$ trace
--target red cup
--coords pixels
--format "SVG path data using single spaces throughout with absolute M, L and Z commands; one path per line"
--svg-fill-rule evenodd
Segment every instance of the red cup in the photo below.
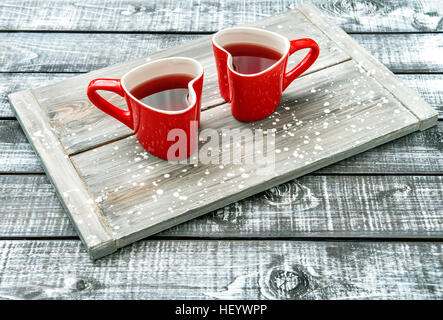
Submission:
M 162 59 L 140 66 L 127 72 L 121 79 L 96 79 L 90 82 L 87 91 L 88 98 L 96 107 L 120 121 L 133 130 L 140 144 L 150 153 L 165 160 L 181 160 L 187 158 L 195 151 L 196 137 L 199 125 L 201 106 L 201 98 L 203 82 L 203 68 L 200 63 L 193 59 L 180 57 Z M 178 75 L 187 75 L 193 80 L 188 83 L 189 93 L 187 99 L 188 108 L 180 110 L 165 110 L 156 108 L 146 104 L 133 96 L 132 90 L 147 81 L 166 76 L 176 77 Z M 106 100 L 98 94 L 97 90 L 111 91 L 125 98 L 128 107 L 127 111 L 117 107 Z M 179 155 L 170 147 L 176 143 L 176 137 L 186 138 L 186 148 L 184 153 L 182 143 Z
M 319 47 L 313 39 L 300 39 L 290 41 L 286 38 L 276 33 L 256 28 L 239 27 L 222 30 L 216 33 L 212 39 L 213 48 L 216 62 L 220 92 L 222 97 L 231 104 L 231 110 L 234 117 L 241 121 L 256 121 L 267 117 L 277 108 L 283 91 L 287 88 L 289 84 L 309 68 L 315 61 L 319 54 Z M 276 63 L 261 72 L 252 74 L 243 74 L 234 70 L 232 62 L 232 55 L 224 47 L 235 44 L 251 44 L 269 48 L 280 53 L 281 57 Z M 303 60 L 291 70 L 286 72 L 288 57 L 297 51 L 308 47 L 310 50 Z

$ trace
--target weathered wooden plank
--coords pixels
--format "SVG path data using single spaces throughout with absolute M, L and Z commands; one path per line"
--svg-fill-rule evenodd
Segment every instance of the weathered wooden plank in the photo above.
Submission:
M 308 175 L 243 200 L 155 235 L 154 237 L 196 237 L 209 238 L 213 237 L 254 238 L 309 238 L 313 237 L 392 238 L 443 238 L 443 176 L 316 176 Z M 0 176 L 0 234 L 2 238 L 15 237 L 73 237 L 77 235 L 56 196 L 55 191 L 45 176 L 13 176 Z
M 351 37 L 374 57 L 385 65 L 393 72 L 398 72 L 419 73 L 426 72 L 443 73 L 443 62 L 441 58 L 443 54 L 443 47 L 441 44 L 443 41 L 443 34 L 391 34 L 387 35 L 379 34 L 356 34 Z
M 1 58 L 0 72 L 86 72 L 133 59 L 137 57 L 148 55 L 202 37 L 202 35 L 183 35 L 133 34 L 111 34 L 63 33 L 27 33 L 5 32 L 0 34 L 0 51 L 5 53 Z
M 235 241 L 142 241 L 112 256 L 92 263 L 78 240 L 64 241 L 0 241 L 0 273 L 5 276 L 0 278 L 0 297 L 8 299 L 215 299 L 433 299 L 440 299 L 443 295 L 443 285 L 441 275 L 443 271 L 443 252 L 441 243 L 429 242 L 359 242 Z
M 182 56 L 195 58 L 202 64 L 205 70 L 202 104 L 202 109 L 222 103 L 218 88 L 218 83 L 210 36 L 206 37 L 166 51 L 132 60 L 88 73 L 56 84 L 33 90 L 34 94 L 47 115 L 56 134 L 68 154 L 73 154 L 84 151 L 116 139 L 126 137 L 133 132 L 120 122 L 107 115 L 92 105 L 86 95 L 85 88 L 92 79 L 102 77 L 119 78 L 130 69 L 155 59 L 173 56 Z M 316 29 L 300 14 L 292 10 L 291 11 L 284 14 L 263 20 L 258 26 L 284 35 L 291 39 L 309 35 L 318 42 L 321 50 L 320 56 L 304 75 L 311 73 L 348 60 L 349 56 L 334 48 L 334 44 L 326 36 Z M 288 65 L 293 66 L 304 57 L 305 52 L 298 52 L 291 56 Z M 115 94 L 109 94 L 108 97 L 116 104 L 125 105 L 124 99 Z
M 308 1 L 317 6 L 325 14 L 331 17 L 332 21 L 348 32 L 362 32 L 366 33 L 377 32 L 439 32 L 443 31 L 443 2 L 425 1 L 395 0 L 391 1 L 363 0 L 347 0 L 343 1 L 337 0 L 329 1 L 325 0 L 315 1 Z
M 90 116 L 86 117 L 80 112 L 75 113 L 84 118 L 88 118 L 88 125 L 92 121 L 97 123 L 97 136 L 89 140 L 91 133 L 87 130 L 86 126 L 81 126 L 76 120 L 72 127 L 64 128 L 60 134 L 64 135 L 67 144 L 74 143 L 72 151 L 79 151 L 86 147 L 90 147 L 90 144 L 96 143 L 101 144 L 103 139 L 108 139 L 108 135 L 102 133 L 105 128 L 112 128 L 112 138 L 118 138 L 127 135 L 131 132 L 115 120 L 104 115 L 98 110 L 90 106 L 90 103 L 86 101 L 84 102 L 79 101 L 77 105 L 82 110 L 85 112 L 91 112 L 95 117 Z M 205 90 L 208 94 L 207 98 L 203 100 L 210 104 L 221 102 L 215 83 L 214 83 L 210 90 L 211 91 Z M 63 110 L 67 110 L 65 102 L 69 97 L 62 95 L 57 99 L 59 100 L 56 105 L 61 107 Z M 57 119 L 58 122 L 63 122 L 66 117 L 65 115 Z M 85 143 L 85 134 L 88 135 L 86 145 L 80 143 Z M 75 90 L 68 90 L 69 94 L 74 94 Z M 75 107 L 76 106 L 71 106 L 68 110 Z M 88 78 L 84 86 L 90 79 Z M 215 82 L 215 78 L 211 80 Z M 211 79 L 208 79 L 207 82 L 208 83 Z M 75 136 L 71 134 L 75 132 Z M 208 90 L 210 85 L 208 84 Z M 99 122 L 98 119 L 102 119 Z
M 109 226 L 103 219 L 99 209 L 92 198 L 87 189 L 84 188 L 83 182 L 65 153 L 59 142 L 52 133 L 52 130 L 46 117 L 43 113 L 30 90 L 17 94 L 15 93 L 9 96 L 10 101 L 15 107 L 15 111 L 22 127 L 28 139 L 32 140 L 33 147 L 39 150 L 39 154 L 48 177 L 55 187 L 62 203 L 80 236 L 92 257 L 99 257 L 114 252 L 116 249 L 115 242 L 111 236 Z
M 77 74 L 37 73 L 0 73 L 0 119 L 5 117 L 9 118 L 15 116 L 6 95 L 10 93 L 27 89 L 47 85 L 75 76 Z M 397 77 L 409 87 L 415 91 L 430 105 L 439 112 L 439 118 L 443 119 L 443 74 L 398 74 Z
M 443 123 L 440 122 L 438 127 L 431 128 L 420 133 L 414 133 L 394 142 L 386 144 L 363 154 L 342 161 L 333 165 L 320 170 L 316 173 L 338 173 L 343 172 L 356 174 L 360 173 L 381 174 L 385 173 L 398 174 L 442 174 L 443 170 L 441 157 L 443 150 Z
M 28 140 L 24 134 L 20 126 L 18 121 L 12 120 L 0 120 L 0 173 L 10 173 L 14 172 L 18 173 L 33 172 L 42 173 L 43 169 L 41 163 Z
M 156 52 L 205 36 L 196 34 L 192 35 L 162 34 L 98 34 L 76 33 L 7 33 L 0 33 L 0 51 L 5 53 L 0 58 L 0 72 L 87 72 Z M 443 62 L 438 58 L 442 56 L 442 48 L 439 44 L 443 43 L 443 34 L 353 34 L 352 37 L 367 50 L 390 69 L 395 72 L 421 73 L 426 72 L 443 73 Z M 306 37 L 311 34 L 301 32 L 297 37 Z
M 395 76 L 400 79 L 405 85 L 415 91 L 430 105 L 439 113 L 439 119 L 443 119 L 443 74 L 433 75 L 429 74 L 427 75 L 403 74 L 399 74 Z
M 241 123 L 233 118 L 229 108 L 220 106 L 201 112 L 201 131 L 210 128 L 220 134 L 226 129 L 251 130 L 275 130 L 275 156 L 272 160 L 272 169 L 264 175 L 257 172 L 263 167 L 252 159 L 256 151 L 244 148 L 244 156 L 239 164 L 217 162 L 206 164 L 199 161 L 197 165 L 189 164 L 174 164 L 148 155 L 140 146 L 134 136 L 129 137 L 71 157 L 73 163 L 109 224 L 119 245 L 127 244 L 246 197 L 371 148 L 381 143 L 417 130 L 417 119 L 376 82 L 361 71 L 352 60 L 311 74 L 296 80 L 286 91 L 282 100 L 282 106 L 269 117 L 255 123 Z M 230 154 L 232 146 L 229 142 L 215 147 L 221 155 Z M 253 143 L 252 135 L 237 143 L 234 148 L 242 148 Z M 352 90 L 359 93 L 350 96 Z M 395 113 L 395 121 L 391 116 Z
M 6 118 L 15 117 L 15 115 L 11 108 L 10 104 L 8 100 L 8 95 L 15 92 L 47 85 L 57 82 L 76 75 L 77 74 L 67 74 L 59 73 L 61 74 L 47 73 L 0 73 L 0 118 Z
M 18 175 L 8 176 L 0 175 L 0 209 L 1 237 L 70 237 L 78 235 L 70 221 L 62 206 L 54 188 L 45 175 L 38 175 L 31 176 L 23 175 Z
M 231 0 L 220 2 L 214 0 L 192 1 L 161 0 L 151 1 L 137 1 L 129 0 L 108 2 L 104 0 L 83 2 L 46 0 L 32 1 L 22 1 L 8 0 L 1 3 L 0 10 L 0 29 L 5 30 L 114 31 L 150 31 L 211 32 L 235 25 L 253 22 L 260 18 L 279 14 L 303 2 L 303 0 L 285 0 L 281 1 L 259 0 L 247 1 Z M 384 2 L 373 0 L 349 0 L 341 1 L 316 0 L 310 1 L 332 18 L 334 22 L 348 32 L 412 32 L 443 31 L 443 7 L 441 1 L 437 0 L 420 1 L 416 0 L 399 0 Z
M 443 174 L 443 123 L 439 123 L 438 127 L 432 128 L 422 132 L 416 132 L 407 136 L 342 161 L 318 171 L 316 173 L 341 174 L 384 174 L 388 173 L 403 174 Z M 17 121 L 7 120 L 9 121 L 0 121 L 0 173 L 42 173 L 43 169 L 40 161 L 30 146 Z M 379 164 L 374 167 L 374 163 Z

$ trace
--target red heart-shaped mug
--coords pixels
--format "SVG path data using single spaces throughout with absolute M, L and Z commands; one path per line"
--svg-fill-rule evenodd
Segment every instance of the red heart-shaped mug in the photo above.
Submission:
M 203 68 L 200 63 L 193 59 L 181 57 L 173 57 L 154 61 L 130 70 L 120 79 L 96 79 L 91 81 L 87 89 L 87 94 L 90 100 L 96 107 L 120 121 L 132 129 L 141 145 L 150 153 L 165 160 L 181 160 L 189 157 L 195 150 L 197 132 L 199 127 L 203 81 Z M 189 79 L 184 83 L 187 87 L 186 95 L 182 95 L 184 106 L 178 109 L 170 105 L 172 97 L 166 96 L 161 98 L 163 103 L 161 107 L 151 104 L 150 100 L 158 102 L 159 98 L 145 101 L 136 96 L 140 88 L 144 91 L 148 90 L 152 96 L 159 92 L 179 86 L 183 87 L 183 83 L 178 85 L 178 79 Z M 112 104 L 97 93 L 98 90 L 111 91 L 125 98 L 129 110 L 121 109 Z M 176 148 L 170 148 L 177 143 L 176 137 L 184 139 L 183 144 Z
M 222 97 L 231 104 L 231 111 L 234 117 L 241 121 L 257 121 L 269 116 L 278 106 L 282 93 L 288 86 L 292 82 L 312 65 L 319 55 L 319 47 L 313 39 L 307 39 L 289 40 L 285 37 L 274 32 L 256 28 L 239 27 L 219 31 L 213 36 L 212 41 L 218 76 L 219 88 Z M 311 49 L 303 60 L 290 71 L 286 72 L 288 57 L 297 51 L 306 48 Z

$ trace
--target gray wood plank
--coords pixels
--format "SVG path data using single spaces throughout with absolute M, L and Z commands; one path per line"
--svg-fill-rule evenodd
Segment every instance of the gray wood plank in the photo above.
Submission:
M 173 47 L 205 36 L 198 34 L 191 35 L 173 34 L 91 34 L 84 33 L 0 33 L 0 52 L 5 52 L 0 58 L 0 72 L 87 72 L 126 61 Z M 398 72 L 421 73 L 426 72 L 443 73 L 443 63 L 440 58 L 443 50 L 439 44 L 443 42 L 443 34 L 351 34 L 353 38 L 392 71 Z M 311 34 L 301 32 L 298 37 L 306 37 Z
M 0 212 L 2 218 L 0 221 L 2 231 L 0 237 L 23 237 L 27 238 L 34 237 L 79 237 L 63 208 L 57 196 L 54 188 L 46 176 L 40 175 L 0 175 Z
M 443 59 L 441 59 L 443 52 L 443 47 L 441 44 L 443 41 L 443 34 L 356 34 L 351 36 L 354 40 L 364 48 L 376 59 L 381 62 L 393 72 L 424 73 L 443 73 Z
M 176 56 L 183 56 L 195 58 L 202 64 L 205 70 L 202 104 L 202 109 L 219 104 L 223 102 L 219 94 L 218 83 L 212 49 L 211 36 L 203 38 L 169 50 L 98 70 L 46 87 L 35 89 L 33 93 L 48 116 L 57 136 L 68 154 L 73 154 L 84 151 L 108 142 L 128 136 L 133 132 L 120 122 L 104 113 L 94 106 L 87 97 L 85 89 L 91 80 L 98 77 L 118 78 L 131 69 L 154 59 Z M 326 36 L 316 29 L 300 14 L 292 10 L 291 11 L 284 14 L 266 19 L 261 21 L 258 26 L 284 35 L 292 39 L 308 35 L 318 42 L 321 50 L 320 56 L 303 76 L 342 62 L 348 60 L 349 56 L 336 49 L 333 44 Z M 293 66 L 304 57 L 305 53 L 300 51 L 291 56 L 288 65 Z M 124 100 L 116 94 L 110 94 L 106 96 L 116 104 L 125 105 Z
M 15 117 L 15 115 L 11 108 L 10 104 L 8 100 L 8 95 L 15 92 L 47 85 L 66 79 L 77 74 L 67 74 L 59 73 L 61 74 L 47 73 L 0 73 L 0 119 Z
M 443 176 L 318 176 L 308 175 L 297 179 L 167 230 L 152 237 L 155 238 L 176 237 L 219 238 L 223 237 L 238 238 L 313 238 L 318 237 L 369 238 L 443 238 Z M 56 196 L 54 189 L 45 176 L 6 175 L 0 177 L 0 238 L 65 237 L 77 237 L 76 233 Z
M 0 57 L 0 72 L 87 72 L 147 55 L 179 45 L 202 37 L 204 35 L 136 34 L 107 34 L 101 33 L 97 34 L 79 33 L 27 33 L 5 32 L 0 34 L 0 52 L 6 53 Z
M 23 90 L 30 88 L 36 88 L 40 86 L 44 86 L 61 81 L 79 74 L 49 73 L 0 73 L 0 118 L 8 118 L 15 117 L 7 97 L 10 93 Z M 439 119 L 443 119 L 443 74 L 399 74 L 395 76 L 415 91 L 430 105 L 439 112 Z M 214 102 L 217 97 L 213 96 Z M 211 99 L 209 96 L 207 99 Z
M 385 174 L 389 173 L 402 174 L 443 174 L 443 124 L 439 122 L 438 126 L 422 132 L 416 132 L 392 142 L 370 150 L 317 171 L 317 173 L 340 174 Z M 42 173 L 43 169 L 39 160 L 25 136 L 17 121 L 3 120 L 0 124 L 0 173 Z M 374 162 L 380 165 L 374 166 Z
M 342 174 L 443 174 L 443 123 L 440 122 L 438 126 L 422 132 L 416 132 L 392 142 L 385 144 L 317 171 L 317 173 Z M 43 169 L 39 160 L 23 133 L 17 121 L 3 120 L 0 124 L 0 173 L 42 173 Z M 380 165 L 374 166 L 374 162 Z
M 329 1 L 325 0 L 315 1 L 308 1 L 315 5 L 325 14 L 330 17 L 334 22 L 347 32 L 367 33 L 376 32 L 439 32 L 443 31 L 443 5 L 441 1 L 426 0 L 422 1 L 398 0 L 385 1 L 369 0 L 346 0 L 342 1 L 338 0 Z
M 92 263 L 78 240 L 66 241 L 0 241 L 0 273 L 4 275 L 0 280 L 0 297 L 10 299 L 242 299 L 441 299 L 443 295 L 442 271 L 443 251 L 441 243 L 427 242 L 390 242 L 232 241 L 142 241 L 114 255 Z
M 0 173 L 21 173 L 32 172 L 43 173 L 41 162 L 33 150 L 31 145 L 22 130 L 18 121 L 12 120 L 0 120 Z
M 443 123 L 439 122 L 438 126 L 421 132 L 417 132 L 402 138 L 400 140 L 386 144 L 363 154 L 347 159 L 328 167 L 321 169 L 316 173 L 338 173 L 342 172 L 346 173 L 393 174 L 443 174 L 443 168 L 441 165 L 441 154 L 443 151 Z
M 433 75 L 429 74 L 428 75 L 404 74 L 397 74 L 396 77 L 402 81 L 406 86 L 410 88 L 416 92 L 430 105 L 439 113 L 439 119 L 443 119 L 443 74 L 437 74 Z
M 235 25 L 253 22 L 260 18 L 279 14 L 305 1 L 302 0 L 285 0 L 281 1 L 259 0 L 248 1 L 228 0 L 221 3 L 215 0 L 189 1 L 163 0 L 139 1 L 127 0 L 110 2 L 103 0 L 83 2 L 71 1 L 37 0 L 39 1 L 10 0 L 1 2 L 0 11 L 0 29 L 5 30 L 112 31 L 148 31 L 211 32 Z M 348 32 L 430 32 L 443 31 L 443 6 L 440 0 L 398 0 L 386 2 L 371 0 L 347 0 L 341 1 L 315 0 L 311 2 L 332 18 L 334 22 Z

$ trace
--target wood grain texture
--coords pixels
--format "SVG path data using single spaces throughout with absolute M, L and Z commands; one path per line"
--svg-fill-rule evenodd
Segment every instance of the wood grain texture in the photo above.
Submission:
M 278 14 L 294 8 L 305 0 L 288 0 L 278 1 L 262 0 L 248 1 L 230 0 L 221 2 L 213 0 L 193 1 L 158 0 L 144 1 L 125 0 L 121 1 L 59 1 L 55 0 L 19 1 L 2 1 L 0 8 L 0 29 L 6 30 L 111 31 L 124 31 L 128 32 L 147 31 L 212 32 L 235 25 L 253 22 L 261 18 Z M 415 0 L 392 0 L 388 1 L 366 0 L 315 0 L 311 2 L 333 19 L 334 22 L 348 32 L 443 32 L 443 6 L 440 0 L 419 1 Z
M 384 1 L 370 0 L 338 0 L 326 1 L 322 0 L 318 1 L 308 1 L 313 4 L 329 17 L 338 25 L 347 32 L 367 33 L 376 32 L 439 32 L 443 31 L 443 6 L 442 2 L 427 1 L 393 0 Z
M 275 164 L 268 174 L 257 173 L 263 167 L 255 161 L 245 162 L 254 157 L 255 151 L 244 149 L 241 164 L 229 162 L 220 167 L 221 162 L 206 164 L 174 164 L 148 155 L 133 136 L 97 148 L 71 157 L 71 160 L 90 191 L 112 229 L 120 247 L 170 227 L 297 177 L 416 130 L 418 126 L 417 119 L 376 82 L 361 71 L 352 60 L 311 74 L 298 79 L 285 91 L 280 108 L 267 118 L 254 123 L 242 123 L 233 118 L 229 108 L 223 105 L 201 112 L 201 130 L 208 128 L 215 129 L 219 135 L 226 129 L 275 130 Z M 216 146 L 220 155 L 232 153 L 224 142 L 222 147 Z M 253 143 L 252 138 L 245 137 L 239 147 Z M 350 96 L 351 91 L 359 93 Z M 325 110 L 325 104 L 331 108 Z
M 423 102 L 419 107 L 408 104 L 413 95 L 403 97 L 407 89 L 392 89 L 391 85 L 398 85 L 398 80 L 385 76 L 391 74 L 343 33 L 338 40 L 334 27 L 323 17 L 325 24 L 319 19 L 320 13 L 310 6 L 303 6 L 299 9 L 259 22 L 257 26 L 276 31 L 290 38 L 297 38 L 301 35 L 313 38 L 320 44 L 322 55 L 308 74 L 296 80 L 290 89 L 285 92 L 280 108 L 270 117 L 252 124 L 240 123 L 233 119 L 226 104 L 215 106 L 202 112 L 202 128 L 272 129 L 276 138 L 275 166 L 265 178 L 256 172 L 261 166 L 254 163 L 242 163 L 240 168 L 232 164 L 190 165 L 176 165 L 155 159 L 142 151 L 133 136 L 125 138 L 129 133 L 119 132 L 119 126 L 107 125 L 89 112 L 97 109 L 81 102 L 85 95 L 83 91 L 92 74 L 119 78 L 128 68 L 156 58 L 180 54 L 198 58 L 207 69 L 206 86 L 216 87 L 215 71 L 211 69 L 212 57 L 209 39 L 203 38 L 178 48 L 111 67 L 40 89 L 11 95 L 10 98 L 22 123 L 29 125 L 25 130 L 42 158 L 50 177 L 83 238 L 97 243 L 85 242 L 92 257 L 98 258 L 133 242 L 246 197 L 417 130 L 433 125 L 438 114 Z M 62 171 L 67 170 L 70 176 L 77 175 L 69 163 L 64 170 L 53 170 L 48 154 L 58 153 L 59 161 L 66 157 L 60 146 L 70 155 L 76 170 L 87 188 L 87 193 L 76 192 L 84 187 L 77 177 L 68 183 L 63 182 Z M 88 212 L 96 218 L 93 224 L 83 225 Z M 47 121 L 43 131 L 36 132 L 35 122 Z M 254 151 L 245 150 L 244 160 L 254 156 Z M 40 105 L 44 111 L 43 117 L 36 111 Z M 77 205 L 86 209 L 86 213 L 79 211 Z M 321 31 L 315 29 L 309 21 L 313 22 Z M 96 134 L 102 137 L 102 147 Z M 83 111 L 75 107 L 80 103 Z M 318 16 L 312 20 L 313 12 Z M 142 168 L 145 173 L 137 174 Z M 86 152 L 90 147 L 98 147 Z M 226 153 L 223 147 L 219 152 Z M 350 56 L 357 61 L 350 61 Z
M 106 34 L 100 33 L 96 34 L 78 33 L 28 33 L 6 32 L 0 34 L 0 52 L 4 53 L 1 58 L 0 72 L 87 72 L 131 60 L 135 58 L 151 54 L 203 37 L 203 35 L 137 34 Z
M 49 86 L 33 90 L 37 99 L 46 112 L 57 135 L 68 154 L 73 154 L 84 151 L 108 142 L 128 136 L 132 131 L 120 122 L 109 116 L 93 106 L 87 97 L 85 89 L 90 81 L 95 78 L 119 78 L 132 68 L 156 59 L 174 56 L 180 56 L 191 57 L 197 60 L 203 65 L 205 72 L 202 102 L 202 109 L 224 102 L 219 95 L 218 83 L 212 49 L 211 36 L 207 37 L 161 52 L 98 70 Z M 255 26 L 280 33 L 290 38 L 299 38 L 308 35 L 320 44 L 321 52 L 319 58 L 304 75 L 306 75 L 347 60 L 349 57 L 333 47 L 333 43 L 319 31 L 314 28 L 303 16 L 293 11 L 263 20 Z M 300 51 L 291 56 L 288 65 L 293 66 L 304 57 L 305 53 Z M 116 104 L 121 105 L 125 104 L 124 100 L 114 93 L 106 96 Z
M 318 237 L 369 238 L 443 238 L 443 176 L 315 176 L 309 175 L 297 179 L 167 230 L 152 237 L 155 238 L 174 237 L 219 238 L 227 237 L 240 239 L 249 238 L 313 238 Z M 22 176 L 9 175 L 0 177 L 0 234 L 0 238 L 65 237 L 78 237 L 56 196 L 54 189 L 45 176 Z
M 19 173 L 32 172 L 43 173 L 41 162 L 33 150 L 31 145 L 22 130 L 18 121 L 12 120 L 0 120 L 0 173 Z
M 11 108 L 10 104 L 8 100 L 8 95 L 15 92 L 47 85 L 64 80 L 75 75 L 75 74 L 34 73 L 0 73 L 0 119 L 15 117 L 15 115 Z
M 422 132 L 417 132 L 375 148 L 327 167 L 315 173 L 343 174 L 443 174 L 443 123 L 439 122 L 438 126 Z M 41 163 L 25 136 L 17 121 L 9 120 L 0 121 L 0 173 L 44 173 Z M 374 163 L 380 164 L 374 167 Z
M 102 217 L 100 211 L 78 175 L 71 162 L 67 161 L 68 157 L 53 133 L 48 120 L 42 111 L 30 90 L 17 94 L 13 94 L 9 96 L 10 101 L 15 107 L 15 111 L 22 127 L 25 133 L 35 149 L 39 151 L 39 156 L 46 171 L 47 175 L 51 182 L 55 187 L 62 203 L 87 249 L 89 253 L 92 257 L 108 254 L 116 250 L 115 243 L 109 232 L 109 227 Z
M 401 140 L 386 144 L 363 154 L 342 161 L 338 163 L 320 170 L 316 173 L 338 173 L 342 172 L 346 173 L 363 174 L 361 173 L 373 174 L 442 174 L 443 172 L 441 165 L 441 152 L 443 152 L 443 127 L 441 123 L 437 128 L 431 128 L 420 133 L 417 132 L 402 138 Z
M 443 119 L 443 74 L 430 75 L 426 75 L 422 74 L 421 75 L 409 74 L 399 74 L 395 76 L 402 81 L 405 85 L 415 91 L 430 105 L 439 113 L 439 119 Z
M 71 81 L 80 81 L 80 85 L 79 89 L 74 90 L 70 82 L 65 82 L 67 95 L 61 93 L 54 102 L 55 106 L 48 106 L 48 111 L 52 117 L 56 117 L 55 122 L 55 126 L 60 128 L 60 136 L 63 144 L 66 145 L 70 153 L 78 152 L 91 147 L 95 144 L 100 144 L 106 142 L 109 138 L 114 139 L 126 136 L 130 134 L 129 130 L 117 121 L 108 117 L 91 105 L 84 95 L 83 99 L 76 98 L 76 104 L 66 106 L 65 101 L 73 99 L 70 95 L 79 94 L 79 90 L 82 90 L 92 78 L 103 74 L 91 73 L 93 74 L 82 76 L 81 81 L 77 77 Z M 205 83 L 207 95 L 203 100 L 206 105 L 213 105 L 221 102 L 216 84 L 215 74 L 213 71 L 212 78 L 207 78 Z M 95 122 L 96 128 L 92 131 L 97 133 L 90 141 L 91 133 L 86 126 L 78 122 L 76 117 L 88 118 L 88 126 Z M 53 86 L 40 90 L 36 90 L 36 95 L 46 107 L 48 97 L 46 91 L 52 90 Z M 208 59 L 205 65 L 210 70 L 208 63 L 212 60 L 212 53 L 209 52 L 201 57 L 203 63 Z M 318 68 L 334 62 L 330 60 L 319 60 L 317 63 Z M 113 70 L 105 69 L 109 76 L 121 76 L 122 71 L 116 75 L 116 69 Z M 74 118 L 70 126 L 66 126 L 65 122 L 70 120 L 69 115 L 69 110 L 75 114 Z M 51 49 L 51 55 L 48 56 L 47 64 L 54 68 Z M 334 55 L 335 61 L 346 58 L 344 56 Z M 93 50 L 81 50 L 79 47 L 76 52 L 96 52 Z M 53 112 L 53 108 L 63 111 L 62 115 Z M 134 66 L 142 61 L 137 60 L 126 68 Z M 81 61 L 95 61 L 85 56 Z M 111 129 L 112 133 L 101 133 L 107 128 Z M 79 58 L 73 56 L 66 58 L 72 61 Z M 108 47 L 114 47 L 115 43 L 108 42 Z M 196 53 L 191 50 L 189 55 L 194 57 Z M 278 24 L 274 23 L 271 28 L 277 29 Z M 418 53 L 414 60 L 421 61 Z M 302 34 L 308 31 L 304 29 L 299 29 L 305 31 L 296 31 Z M 75 41 L 72 46 L 78 46 L 78 42 Z M 68 61 L 61 65 L 68 66 Z M 122 47 L 128 48 L 131 46 L 123 45 Z M 100 46 L 101 50 L 107 47 Z M 102 57 L 98 52 L 97 57 Z M 107 50 L 108 54 L 113 50 Z M 106 36 L 116 36 L 114 35 L 103 35 Z M 418 49 L 413 52 L 420 52 Z M 54 45 L 52 40 L 50 45 Z M 21 40 L 20 43 L 26 43 Z M 158 57 L 163 56 L 160 53 Z M 315 71 L 314 67 L 311 71 Z
M 0 297 L 7 299 L 440 299 L 443 295 L 442 270 L 443 252 L 441 243 L 425 242 L 344 242 L 250 241 L 142 241 L 114 255 L 92 263 L 78 240 L 64 241 L 0 241 L 0 273 L 4 275 L 0 280 Z
M 59 33 L 12 33 L 0 33 L 0 60 L 0 72 L 87 72 L 131 60 L 135 58 L 155 53 L 206 36 L 197 34 L 190 35 L 164 34 L 113 34 Z M 442 50 L 443 34 L 355 34 L 349 35 L 391 70 L 395 72 L 422 73 L 443 73 L 443 63 L 440 59 Z M 312 33 L 303 31 L 292 37 L 295 38 L 308 37 Z
M 329 19 L 324 15 L 314 6 L 310 4 L 303 4 L 297 9 L 312 23 L 322 30 L 338 47 L 350 55 L 368 75 L 375 79 L 388 91 L 392 94 L 412 113 L 420 120 L 419 129 L 423 130 L 435 125 L 438 116 L 437 112 L 429 107 L 426 102 L 403 84 L 396 79 L 393 73 L 385 67 L 382 63 L 372 56 L 347 35 L 343 30 L 338 27 Z M 443 45 L 439 51 L 429 54 L 435 59 L 438 53 L 443 54 Z
M 0 298 L 12 299 L 147 298 L 253 298 L 308 299 L 312 298 L 367 299 L 439 299 L 443 298 L 441 243 L 342 242 L 252 241 L 143 241 L 93 264 L 78 241 L 40 241 L 0 241 Z M 257 233 L 272 237 L 297 237 L 310 230 L 308 236 L 327 236 L 414 237 L 441 237 L 441 176 L 307 176 L 161 233 L 158 237 L 220 236 L 243 237 Z M 260 16 L 284 11 L 299 1 L 254 1 L 254 5 L 241 1 L 228 1 L 220 5 L 205 0 L 188 2 L 159 1 L 152 10 L 148 1 L 91 2 L 31 1 L 3 1 L 0 5 L 0 28 L 23 28 L 31 30 L 85 30 L 101 27 L 103 31 L 126 30 L 139 27 L 174 31 L 174 27 L 188 27 L 198 32 L 211 25 L 217 25 L 214 31 L 228 23 L 255 21 Z M 76 233 L 66 217 L 52 187 L 44 176 L 0 176 L 0 236 L 13 237 L 73 237 Z M 337 23 L 350 32 L 442 31 L 442 1 L 366 1 L 314 1 Z M 443 129 L 441 127 L 419 132 L 323 169 L 323 173 L 362 172 L 397 173 L 401 172 L 442 173 Z M 16 121 L 0 121 L 0 171 L 42 172 L 41 166 Z M 15 55 L 8 55 L 14 48 L 5 46 L 0 59 L 17 70 L 35 62 L 35 68 L 48 71 L 69 69 L 70 50 L 75 51 L 76 47 L 58 48 L 63 43 L 54 40 L 56 47 L 48 47 L 50 38 L 40 51 L 29 35 L 30 46 L 24 46 Z M 10 92 L 48 84 L 71 76 L 62 74 L 4 74 L 0 75 L 0 117 L 13 117 L 10 108 L 4 102 Z M 407 85 L 417 90 L 427 102 L 441 111 L 441 75 L 398 75 Z M 409 62 L 409 51 L 414 52 L 414 42 L 394 39 L 407 45 L 403 51 L 390 49 L 377 58 L 408 71 L 419 68 L 431 73 L 441 55 L 428 66 L 420 66 L 419 60 L 412 60 L 412 65 L 403 66 L 399 58 Z M 78 65 L 85 71 L 97 69 L 86 61 L 91 57 L 99 64 L 109 58 L 104 50 L 95 47 L 91 53 L 77 52 L 85 60 Z M 382 52 L 377 43 L 367 41 L 366 49 Z M 189 13 L 200 13 L 200 19 L 190 24 Z M 320 200 L 320 205 L 312 208 L 312 195 Z M 157 10 L 176 5 L 182 10 Z M 22 57 L 29 61 L 24 63 L 18 62 Z M 390 46 L 389 40 L 379 42 Z M 366 41 L 364 35 L 357 41 Z
M 379 34 L 356 34 L 351 37 L 371 54 L 374 58 L 382 63 L 393 72 L 424 73 L 443 73 L 443 62 L 441 58 L 443 54 L 443 34 L 391 34 L 387 35 Z
M 7 97 L 10 93 L 23 90 L 30 88 L 35 88 L 48 85 L 74 76 L 77 74 L 51 73 L 0 73 L 0 119 L 15 117 Z M 415 91 L 431 106 L 439 112 L 439 119 L 443 119 L 443 74 L 398 74 L 395 76 L 410 88 Z M 216 97 L 213 97 L 215 102 Z
M 0 221 L 2 228 L 1 237 L 78 237 L 78 233 L 75 230 L 63 208 L 57 196 L 54 188 L 46 176 L 40 175 L 0 175 L 0 210 L 2 218 Z

